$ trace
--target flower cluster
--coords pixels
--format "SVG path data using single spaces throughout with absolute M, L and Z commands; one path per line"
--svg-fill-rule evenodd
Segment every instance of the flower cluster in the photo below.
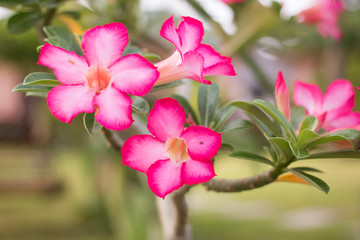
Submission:
M 188 17 L 182 17 L 179 27 L 175 28 L 172 16 L 163 24 L 160 34 L 175 45 L 176 50 L 170 57 L 154 65 L 138 54 L 130 54 L 122 57 L 129 40 L 127 30 L 122 23 L 114 23 L 98 26 L 85 32 L 81 44 L 84 53 L 84 57 L 47 43 L 40 49 L 39 64 L 52 68 L 56 77 L 62 84 L 55 87 L 48 93 L 47 100 L 51 113 L 60 120 L 67 123 L 71 123 L 74 117 L 80 113 L 90 113 L 95 112 L 95 118 L 103 127 L 114 130 L 124 130 L 132 125 L 132 100 L 128 95 L 142 96 L 148 93 L 154 85 L 167 83 L 185 78 L 189 78 L 205 84 L 211 84 L 203 77 L 210 75 L 236 75 L 230 58 L 221 56 L 211 46 L 201 43 L 204 31 L 201 21 Z M 186 184 L 194 184 L 204 182 L 215 176 L 212 159 L 220 148 L 221 142 L 221 135 L 203 126 L 191 126 L 184 129 L 186 118 L 185 111 L 176 100 L 168 98 L 157 101 L 148 118 L 148 127 L 153 136 L 147 135 L 134 136 L 126 141 L 122 150 L 124 160 L 124 164 L 147 174 L 150 188 L 157 196 L 162 197 Z
M 324 95 L 322 93 L 320 88 L 314 84 L 305 83 L 300 81 L 295 82 L 293 98 L 296 105 L 304 107 L 307 115 L 313 115 L 319 120 L 319 126 L 328 132 L 343 128 L 357 128 L 360 123 L 360 113 L 352 111 L 355 105 L 355 92 L 352 84 L 348 80 L 342 79 L 338 79 L 331 83 Z M 290 112 L 288 90 L 281 72 L 279 72 L 275 85 L 275 92 L 278 109 L 289 119 L 290 117 Z

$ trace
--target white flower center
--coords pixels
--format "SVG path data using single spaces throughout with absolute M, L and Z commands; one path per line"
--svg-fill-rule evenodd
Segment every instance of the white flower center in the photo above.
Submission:
M 184 140 L 180 138 L 174 137 L 169 139 L 166 142 L 166 151 L 169 157 L 173 163 L 177 164 L 185 162 L 190 158 L 188 152 L 187 153 L 187 148 Z

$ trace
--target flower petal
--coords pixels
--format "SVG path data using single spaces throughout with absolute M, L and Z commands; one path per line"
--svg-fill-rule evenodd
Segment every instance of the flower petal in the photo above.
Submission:
M 204 67 L 207 68 L 221 62 L 226 63 L 231 63 L 231 58 L 222 56 L 217 52 L 209 45 L 204 44 L 200 44 L 200 45 L 196 50 L 196 52 L 201 53 L 205 59 Z
M 334 120 L 339 116 L 345 113 L 350 113 L 353 108 L 355 104 L 355 92 L 353 86 L 349 81 L 342 79 L 338 79 L 330 84 L 327 91 L 324 96 L 323 110 L 328 112 L 327 115 L 327 121 Z
M 211 82 L 204 79 L 203 76 L 204 63 L 205 59 L 204 58 L 201 54 L 194 51 L 189 51 L 184 55 L 184 59 L 182 64 L 179 66 L 187 70 L 187 75 L 186 77 L 199 82 L 206 84 L 211 84 Z
M 164 22 L 160 31 L 160 36 L 161 36 L 169 41 L 180 51 L 181 51 L 181 48 L 180 39 L 174 24 L 173 16 L 172 16 Z
M 299 105 L 305 107 L 307 114 L 317 116 L 323 113 L 322 109 L 321 108 L 323 100 L 322 95 L 321 89 L 318 86 L 314 84 L 305 83 L 298 81 L 295 82 L 294 91 L 294 101 L 296 105 Z
M 85 84 L 86 80 L 85 74 L 88 69 L 87 63 L 84 58 L 78 55 L 74 52 L 70 52 L 58 47 L 45 43 L 43 47 L 41 48 L 39 58 L 38 64 L 54 69 L 54 73 L 59 81 L 64 84 L 74 85 L 75 84 Z
M 131 107 L 132 101 L 127 95 L 112 87 L 108 87 L 107 89 L 103 91 L 98 95 L 94 97 L 93 105 L 97 108 L 95 116 L 97 121 L 106 128 L 119 131 L 130 127 L 133 121 L 132 116 L 132 109 Z
M 181 177 L 181 172 L 182 164 L 176 164 L 172 163 L 169 159 L 167 160 L 160 160 L 151 165 L 146 173 L 148 178 L 147 177 L 148 184 L 153 193 L 159 197 L 164 198 L 168 194 L 180 188 L 183 184 Z
M 165 142 L 168 138 L 173 137 L 179 137 L 184 129 L 184 124 L 186 120 L 186 114 L 184 109 L 175 99 L 167 98 L 163 98 L 165 99 L 156 100 L 154 106 L 150 112 L 148 117 L 148 121 L 147 126 L 149 130 L 154 136 L 160 140 Z
M 331 131 L 335 129 L 342 128 L 351 128 L 356 125 L 359 125 L 360 123 L 360 113 L 358 112 L 350 112 L 350 113 L 340 116 L 335 119 L 334 119 L 331 121 L 326 121 L 324 124 L 323 128 L 327 131 Z
M 181 50 L 182 54 L 184 54 L 189 51 L 194 50 L 199 46 L 203 37 L 204 33 L 204 29 L 202 24 L 200 21 L 190 17 L 182 17 L 182 21 L 179 23 L 178 32 L 180 38 L 181 46 Z
M 82 47 L 84 51 L 84 55 L 90 66 L 98 64 L 106 68 L 110 67 L 110 66 L 120 58 L 125 48 L 128 43 L 128 33 L 126 28 L 123 24 L 119 23 L 110 23 L 102 26 L 98 26 L 89 30 L 84 33 L 82 40 Z
M 203 76 L 218 75 L 235 76 L 236 74 L 234 68 L 232 64 L 227 62 L 221 62 L 204 69 Z
M 131 137 L 123 144 L 122 151 L 122 156 L 123 164 L 128 166 L 138 171 L 143 172 L 147 172 L 148 168 L 154 163 L 158 160 L 163 160 L 168 159 L 165 153 L 165 144 L 159 141 L 150 135 L 136 135 Z
M 185 141 L 189 155 L 192 159 L 202 161 L 207 161 L 214 157 L 220 149 L 221 145 L 221 134 L 218 133 L 208 128 L 201 126 L 190 126 L 180 135 Z
M 286 85 L 285 81 L 283 77 L 282 72 L 279 72 L 275 83 L 275 95 L 277 107 L 281 113 L 283 113 L 285 117 L 289 120 L 290 118 L 290 105 L 289 100 L 288 89 Z
M 137 54 L 131 54 L 125 56 L 115 63 L 110 67 L 113 82 L 113 86 L 123 92 L 133 95 L 142 96 L 149 92 L 152 88 L 159 76 L 159 72 L 157 71 L 155 66 L 141 56 Z
M 50 110 L 53 115 L 62 121 L 67 123 L 71 123 L 73 118 L 78 114 L 82 112 L 91 113 L 95 110 L 92 104 L 94 93 L 90 92 L 86 86 L 82 85 L 73 85 L 69 86 L 63 85 L 58 85 L 49 92 L 47 98 L 48 105 Z
M 188 184 L 189 185 L 201 183 L 205 182 L 216 176 L 213 165 L 212 161 L 198 161 L 190 159 L 184 163 L 182 169 L 182 177 L 184 184 Z

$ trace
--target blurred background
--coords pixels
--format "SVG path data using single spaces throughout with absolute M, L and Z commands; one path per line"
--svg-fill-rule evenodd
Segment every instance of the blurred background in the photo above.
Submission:
M 6 26 L 8 17 L 21 7 L 21 0 L 15 5 L 5 1 L 0 2 L 0 79 L 0 240 L 45 240 L 49 239 L 88 240 L 114 240 L 162 239 L 155 203 L 155 197 L 148 188 L 145 176 L 123 166 L 119 155 L 107 145 L 104 137 L 100 133 L 91 138 L 84 129 L 81 117 L 76 117 L 71 125 L 60 122 L 51 115 L 43 98 L 30 97 L 10 91 L 30 72 L 49 70 L 36 64 L 38 56 L 37 47 L 42 44 L 34 30 L 15 35 L 8 33 Z M 295 16 L 312 5 L 315 0 L 292 1 L 250 0 L 242 2 L 227 4 L 220 0 L 90 0 L 72 1 L 62 1 L 58 12 L 72 12 L 74 18 L 55 18 L 52 24 L 76 31 L 115 21 L 123 22 L 128 28 L 132 43 L 145 51 L 154 52 L 165 58 L 173 52 L 173 46 L 159 35 L 162 23 L 172 15 L 178 21 L 181 16 L 190 16 L 202 20 L 205 30 L 204 43 L 210 44 L 223 55 L 231 57 L 237 73 L 235 77 L 212 77 L 211 80 L 220 84 L 222 103 L 235 99 L 248 101 L 258 97 L 273 102 L 274 83 L 278 71 L 282 70 L 291 94 L 294 80 L 317 83 L 324 91 L 334 79 L 345 78 L 352 82 L 356 88 L 360 83 L 360 0 L 344 0 L 345 10 L 338 21 L 344 37 L 339 41 L 320 36 L 315 26 L 299 23 Z M 286 240 L 290 239 L 333 240 L 360 240 L 360 159 L 332 160 L 308 161 L 307 166 L 318 167 L 326 173 L 321 177 L 329 184 L 331 189 L 328 195 L 306 185 L 278 182 L 249 192 L 221 194 L 206 191 L 200 186 L 195 187 L 189 192 L 190 217 L 195 239 L 251 239 Z M 217 158 L 215 168 L 218 176 L 225 178 L 239 178 L 253 175 L 267 169 L 259 164 L 226 157 L 228 153 L 224 151 Z M 267 144 L 255 129 L 250 129 L 223 136 L 224 141 L 236 142 L 236 150 L 260 148 L 258 143 Z M 174 89 L 157 92 L 156 97 L 167 96 L 172 93 L 182 94 L 194 103 L 194 83 L 190 81 Z M 360 91 L 356 91 L 356 111 L 360 111 Z M 123 135 L 131 134 L 135 129 L 128 129 Z M 154 95 L 150 95 L 148 100 L 154 99 Z

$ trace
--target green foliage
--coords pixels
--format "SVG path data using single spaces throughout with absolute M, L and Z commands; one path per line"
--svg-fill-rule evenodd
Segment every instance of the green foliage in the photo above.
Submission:
M 83 117 L 83 122 L 86 130 L 89 134 L 92 137 L 102 129 L 102 125 L 101 125 L 96 121 L 95 117 L 95 113 L 85 113 Z
M 144 115 L 147 115 L 149 113 L 150 109 L 149 103 L 143 98 L 141 97 L 135 96 L 131 96 L 132 102 L 133 100 L 132 107 L 133 111 L 140 113 Z
M 19 34 L 24 33 L 28 31 L 39 23 L 42 19 L 42 15 L 40 11 L 30 11 L 26 12 L 20 12 L 16 13 L 9 18 L 7 25 L 8 31 L 13 34 Z
M 232 131 L 245 129 L 252 128 L 252 125 L 250 121 L 243 119 L 239 120 L 233 121 L 226 125 L 220 132 L 222 132 L 223 133 Z
M 286 169 L 290 172 L 296 175 L 312 185 L 325 193 L 328 193 L 330 189 L 328 185 L 322 180 L 317 177 L 316 177 L 305 172 L 303 168 L 303 170 L 299 169 L 294 169 L 294 168 L 292 169 Z
M 183 97 L 179 95 L 172 95 L 171 98 L 175 99 L 183 106 L 185 111 L 188 117 L 190 115 L 195 123 L 198 125 L 200 124 L 198 117 L 194 110 L 191 106 L 189 102 Z
M 56 79 L 56 78 L 54 74 L 47 73 L 43 72 L 33 72 L 26 76 L 23 82 L 23 85 L 44 85 L 55 86 L 61 83 Z
M 229 155 L 232 157 L 242 159 L 259 162 L 265 164 L 272 166 L 274 166 L 274 163 L 270 160 L 264 157 L 263 156 L 248 152 L 240 151 L 236 152 L 234 152 Z
M 77 54 L 81 56 L 83 56 L 83 52 L 78 42 L 73 34 L 67 30 L 63 28 L 55 26 L 46 26 L 48 27 L 44 27 L 44 30 L 47 36 L 48 36 L 46 40 L 49 44 L 62 48 L 68 51 L 73 51 Z
M 198 107 L 200 116 L 201 124 L 204 126 L 209 126 L 210 123 L 214 115 L 219 99 L 219 88 L 218 84 L 214 83 L 210 85 L 200 84 L 198 90 Z

